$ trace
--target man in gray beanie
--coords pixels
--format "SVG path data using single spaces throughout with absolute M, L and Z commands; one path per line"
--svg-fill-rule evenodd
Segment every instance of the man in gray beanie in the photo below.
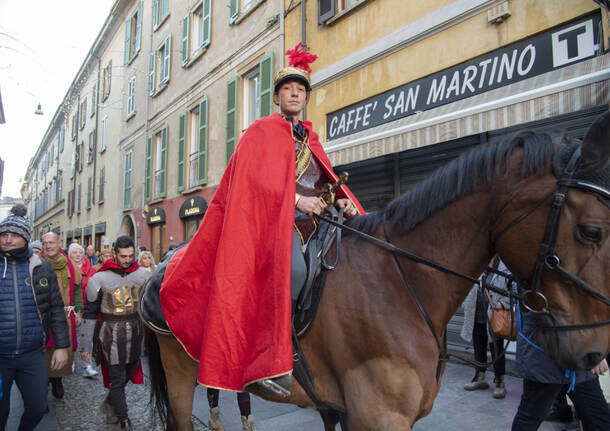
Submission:
M 34 253 L 28 245 L 31 233 L 31 222 L 26 218 L 27 208 L 22 204 L 17 204 L 11 210 L 11 214 L 0 223 L 0 375 L 2 379 L 2 388 L 0 398 L 0 430 L 5 430 L 10 408 L 10 395 L 12 384 L 16 383 L 23 397 L 24 410 L 18 430 L 23 431 L 33 430 L 39 422 L 47 409 L 47 392 L 48 382 L 46 362 L 43 350 L 51 332 L 56 348 L 51 364 L 52 368 L 60 368 L 66 363 L 68 355 L 67 349 L 70 345 L 67 323 L 65 319 L 64 306 L 53 267 Z

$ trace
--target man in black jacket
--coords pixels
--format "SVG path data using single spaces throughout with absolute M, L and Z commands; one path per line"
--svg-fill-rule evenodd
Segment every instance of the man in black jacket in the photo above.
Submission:
M 23 396 L 24 410 L 18 430 L 23 431 L 33 430 L 39 422 L 47 409 L 47 390 L 48 382 L 46 362 L 43 350 L 51 332 L 56 350 L 51 361 L 51 368 L 61 368 L 67 361 L 70 343 L 63 302 L 59 292 L 56 276 L 52 266 L 34 254 L 28 244 L 32 227 L 26 217 L 27 209 L 23 204 L 17 204 L 11 210 L 12 214 L 0 223 L 0 375 L 2 379 L 2 389 L 0 399 L 0 431 L 4 431 L 10 408 L 10 392 L 14 380 Z

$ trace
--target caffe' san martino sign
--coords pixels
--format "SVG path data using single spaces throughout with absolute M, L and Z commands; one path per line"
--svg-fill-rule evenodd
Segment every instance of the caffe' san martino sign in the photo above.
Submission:
M 166 220 L 165 212 L 163 208 L 161 207 L 154 207 L 149 210 L 147 218 L 147 222 L 149 225 L 160 224 L 164 224 Z
M 207 202 L 202 197 L 198 196 L 192 196 L 185 200 L 181 206 L 179 212 L 179 218 L 185 218 L 199 216 L 203 216 L 203 215 L 207 209 Z

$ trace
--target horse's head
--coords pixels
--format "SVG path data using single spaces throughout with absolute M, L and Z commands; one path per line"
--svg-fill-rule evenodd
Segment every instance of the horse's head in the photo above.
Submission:
M 598 119 L 588 131 L 582 143 L 580 161 L 573 157 L 574 147 L 562 145 L 557 148 L 552 170 L 545 175 L 525 181 L 522 189 L 515 191 L 499 218 L 496 249 L 519 280 L 527 280 L 525 288 L 529 290 L 522 303 L 522 307 L 529 307 L 538 312 L 538 343 L 550 357 L 569 369 L 592 369 L 610 352 L 610 162 L 610 113 L 606 113 Z M 574 170 L 573 175 L 569 173 L 571 158 Z

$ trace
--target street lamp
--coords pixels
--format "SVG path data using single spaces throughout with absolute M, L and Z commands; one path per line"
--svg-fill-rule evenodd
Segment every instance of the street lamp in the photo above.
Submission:
M 35 115 L 44 115 L 44 113 L 41 108 L 41 104 L 39 102 L 37 108 L 34 112 Z

